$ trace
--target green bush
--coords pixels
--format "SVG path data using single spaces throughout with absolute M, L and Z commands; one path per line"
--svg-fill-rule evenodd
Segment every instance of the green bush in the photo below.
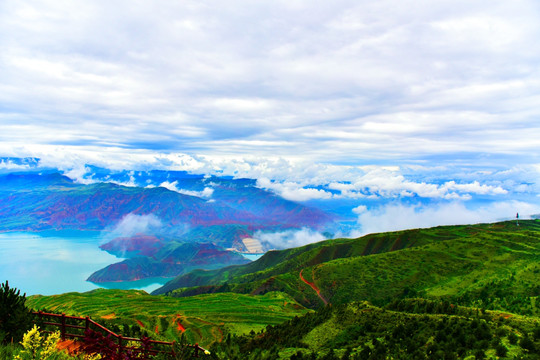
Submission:
M 508 352 L 508 349 L 502 344 L 497 344 L 495 348 L 496 352 L 496 356 L 497 356 L 502 358 L 506 356 Z
M 44 360 L 68 360 L 70 357 L 65 353 L 57 349 L 57 344 L 60 339 L 60 333 L 58 332 L 53 333 L 46 336 L 41 335 L 38 328 L 35 324 L 33 328 L 24 334 L 21 344 L 23 348 L 12 358 L 15 360 L 33 360 L 37 359 Z
M 33 314 L 25 305 L 26 299 L 25 294 L 21 295 L 19 290 L 9 287 L 7 279 L 6 282 L 1 284 L 0 289 L 0 343 L 18 342 L 22 340 L 24 334 L 32 327 L 33 319 Z
M 518 338 L 516 334 L 512 332 L 508 335 L 508 340 L 510 344 L 515 345 L 517 344 L 518 340 Z
M 520 340 L 519 344 L 522 348 L 534 353 L 536 349 L 535 350 L 535 345 L 533 341 L 526 335 Z
M 535 341 L 540 340 L 540 326 L 537 326 L 533 331 L 533 337 Z

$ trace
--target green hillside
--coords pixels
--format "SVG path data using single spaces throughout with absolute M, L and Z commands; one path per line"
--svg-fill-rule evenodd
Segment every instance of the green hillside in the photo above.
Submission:
M 421 299 L 406 299 L 393 302 L 384 308 L 376 307 L 366 302 L 357 302 L 322 308 L 315 313 L 310 313 L 276 326 L 268 326 L 263 332 L 231 337 L 221 343 L 215 343 L 211 350 L 221 359 L 322 359 L 327 360 L 350 359 L 502 359 L 540 359 L 540 326 L 537 319 L 497 312 L 457 306 L 444 301 L 432 301 Z
M 373 234 L 357 239 L 336 239 L 287 250 L 270 252 L 257 261 L 248 264 L 209 271 L 194 271 L 167 284 L 163 289 L 170 296 L 151 296 L 142 291 L 97 290 L 86 293 L 71 293 L 53 296 L 32 296 L 27 304 L 35 309 L 47 309 L 81 316 L 88 315 L 126 335 L 150 335 L 155 338 L 173 340 L 184 334 L 187 341 L 210 346 L 215 359 L 481 359 L 540 359 L 540 220 L 514 222 L 442 227 Z M 312 312 L 301 305 L 318 309 Z M 188 287 L 174 288 L 180 284 Z
M 272 291 L 283 291 L 295 298 L 300 304 L 315 308 L 324 304 L 313 289 L 300 278 L 300 270 L 306 280 L 318 287 L 323 298 L 336 305 L 358 300 L 366 300 L 382 306 L 392 299 L 418 295 L 429 298 L 447 298 L 464 305 L 471 305 L 531 315 L 540 314 L 536 300 L 540 293 L 540 222 L 536 220 L 520 221 L 519 227 L 515 222 L 506 222 L 465 226 L 448 226 L 369 235 L 358 239 L 339 239 L 313 244 L 300 248 L 269 253 L 254 263 L 212 271 L 197 271 L 175 279 L 158 291 L 174 296 L 190 296 L 194 294 L 228 291 L 249 294 L 261 294 Z M 174 290 L 179 284 L 186 286 Z
M 306 267 L 337 259 L 369 255 L 403 249 L 409 247 L 419 246 L 431 241 L 448 239 L 452 237 L 445 231 L 427 231 L 418 229 L 393 233 L 383 233 L 371 234 L 358 239 L 335 239 L 311 244 L 301 247 L 277 251 L 270 251 L 256 261 L 242 266 L 232 266 L 212 271 L 197 270 L 185 275 L 176 277 L 153 294 L 163 294 L 181 287 L 187 287 L 222 284 L 226 282 L 245 283 L 264 279 L 293 271 L 299 271 Z
M 143 291 L 131 290 L 111 290 L 100 289 L 82 293 L 68 293 L 50 296 L 33 295 L 27 299 L 27 306 L 35 310 L 45 310 L 79 316 L 89 316 L 100 323 L 125 335 L 145 335 L 164 340 L 177 340 L 184 334 L 186 341 L 207 346 L 215 341 L 219 341 L 228 333 L 241 333 L 260 330 L 269 324 L 279 324 L 295 316 L 302 315 L 309 311 L 297 303 L 287 295 L 282 293 L 269 293 L 262 296 L 254 296 L 228 293 L 204 295 L 182 299 L 159 296 L 152 296 Z

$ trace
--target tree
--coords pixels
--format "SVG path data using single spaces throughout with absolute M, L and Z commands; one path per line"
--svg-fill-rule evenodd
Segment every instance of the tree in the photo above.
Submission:
M 495 348 L 496 352 L 496 356 L 500 357 L 504 357 L 507 355 L 508 351 L 508 350 L 503 344 L 499 343 Z
M 322 358 L 322 360 L 339 360 L 335 354 L 334 349 L 330 349 Z
M 520 340 L 519 344 L 522 348 L 527 350 L 530 352 L 534 352 L 535 350 L 535 345 L 533 341 L 526 335 Z
M 486 358 L 486 357 L 485 353 L 483 349 L 477 349 L 475 352 L 475 359 L 478 360 L 482 360 Z
M 508 339 L 509 343 L 513 345 L 517 344 L 518 340 L 518 338 L 516 334 L 512 332 L 508 335 Z
M 345 353 L 342 355 L 341 360 L 346 360 L 350 359 L 351 353 L 352 353 L 352 349 L 349 347 L 347 347 Z
M 537 326 L 533 331 L 533 336 L 534 340 L 540 340 L 540 326 Z
M 9 287 L 7 279 L 6 282 L 1 284 L 0 289 L 0 343 L 17 342 L 21 341 L 25 333 L 32 328 L 34 315 L 32 313 L 25 305 L 26 299 L 26 294 L 21 295 L 19 290 Z

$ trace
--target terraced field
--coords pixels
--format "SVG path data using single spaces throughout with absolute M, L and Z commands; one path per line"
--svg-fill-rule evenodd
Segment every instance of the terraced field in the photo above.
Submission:
M 54 311 L 79 316 L 87 316 L 107 326 L 117 326 L 121 331 L 135 325 L 144 330 L 155 339 L 179 340 L 183 333 L 186 341 L 192 343 L 198 343 L 204 346 L 208 346 L 215 341 L 220 341 L 227 333 L 240 334 L 253 330 L 258 331 L 268 325 L 276 325 L 296 316 L 300 316 L 310 311 L 296 303 L 289 295 L 281 293 L 268 293 L 263 296 L 256 296 L 226 293 L 202 295 L 188 298 L 176 298 L 160 296 L 152 296 L 143 291 L 129 290 L 110 290 L 100 289 L 84 293 L 68 293 L 50 296 L 30 296 L 26 303 L 31 309 Z

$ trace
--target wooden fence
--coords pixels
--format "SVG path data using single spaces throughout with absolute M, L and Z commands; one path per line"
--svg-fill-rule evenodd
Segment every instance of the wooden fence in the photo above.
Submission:
M 137 351 L 142 347 L 129 345 L 129 343 L 141 343 L 142 346 L 143 339 L 138 338 L 126 337 L 117 334 L 98 323 L 87 317 L 79 317 L 62 314 L 53 314 L 40 311 L 33 313 L 39 318 L 38 325 L 44 325 L 59 329 L 62 340 L 71 339 L 83 339 L 87 330 L 92 330 L 100 333 L 104 336 L 109 336 L 116 339 L 120 352 L 124 352 L 128 350 Z M 175 342 L 169 342 L 153 340 L 145 342 L 154 348 L 148 351 L 152 354 L 156 354 L 163 353 L 173 355 Z M 194 345 L 184 345 L 194 349 L 194 357 L 198 357 L 207 350 L 196 344 Z M 42 332 L 48 333 L 53 332 L 42 329 Z

